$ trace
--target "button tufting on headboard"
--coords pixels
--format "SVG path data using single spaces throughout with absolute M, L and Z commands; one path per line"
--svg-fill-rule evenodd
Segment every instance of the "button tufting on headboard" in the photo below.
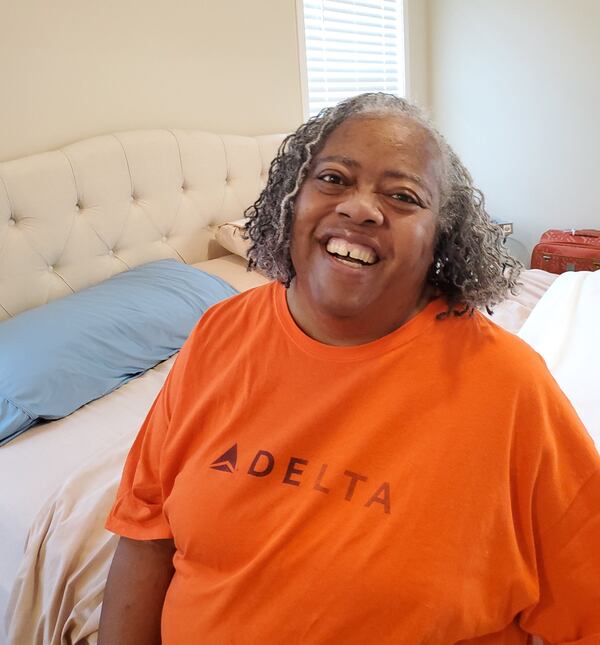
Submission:
M 81 141 L 59 150 L 0 164 L 0 222 L 7 222 L 8 226 L 0 226 L 0 320 L 96 283 L 128 268 L 158 259 L 173 258 L 189 263 L 199 262 L 224 253 L 214 240 L 213 227 L 223 222 L 241 218 L 246 207 L 255 201 L 264 183 L 261 175 L 269 165 L 283 139 L 282 135 L 246 137 L 177 130 L 150 130 L 118 133 Z M 40 270 L 51 271 L 60 264 L 60 277 L 51 280 L 41 277 Z M 24 220 L 15 228 L 15 219 Z M 119 248 L 119 254 L 107 250 Z

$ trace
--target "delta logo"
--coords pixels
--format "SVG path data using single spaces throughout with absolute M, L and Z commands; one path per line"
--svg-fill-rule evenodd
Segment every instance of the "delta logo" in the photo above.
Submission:
M 287 463 L 285 474 L 280 483 L 285 485 L 310 487 L 316 492 L 322 494 L 329 494 L 331 490 L 331 482 L 335 479 L 344 478 L 345 488 L 343 499 L 347 502 L 361 503 L 365 507 L 377 506 L 386 514 L 391 514 L 391 495 L 389 482 L 383 482 L 374 488 L 368 477 L 350 470 L 330 469 L 329 464 L 320 464 L 317 476 L 309 474 L 315 471 L 309 460 L 298 457 L 290 457 Z M 246 475 L 254 477 L 274 477 L 273 470 L 276 464 L 276 457 L 269 451 L 261 449 L 256 452 L 247 469 L 243 469 Z M 238 458 L 238 447 L 237 442 L 210 464 L 211 469 L 231 474 L 237 470 Z

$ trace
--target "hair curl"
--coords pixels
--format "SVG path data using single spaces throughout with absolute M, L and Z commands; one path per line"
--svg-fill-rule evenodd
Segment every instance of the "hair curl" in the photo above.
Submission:
M 443 169 L 440 190 L 439 222 L 433 262 L 426 278 L 445 297 L 448 307 L 446 314 L 462 315 L 479 307 L 491 308 L 514 290 L 522 265 L 507 252 L 501 228 L 492 222 L 486 211 L 482 193 L 474 187 L 471 175 L 445 140 L 419 108 L 405 99 L 382 93 L 367 93 L 344 100 L 334 107 L 324 109 L 316 116 L 311 118 L 283 141 L 271 165 L 266 186 L 255 203 L 246 210 L 247 224 L 246 235 L 251 241 L 249 252 L 249 268 L 255 267 L 288 287 L 295 273 L 290 254 L 290 246 L 295 199 L 307 175 L 312 160 L 322 149 L 329 135 L 342 123 L 351 117 L 397 115 L 409 118 L 425 128 L 438 144 L 441 153 Z

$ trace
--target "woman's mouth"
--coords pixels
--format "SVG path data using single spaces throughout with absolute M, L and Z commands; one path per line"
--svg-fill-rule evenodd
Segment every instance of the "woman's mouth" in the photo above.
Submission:
M 373 249 L 364 245 L 350 242 L 344 239 L 336 237 L 331 237 L 326 244 L 326 249 L 327 253 L 346 264 L 354 266 L 370 266 L 378 262 L 379 258 Z

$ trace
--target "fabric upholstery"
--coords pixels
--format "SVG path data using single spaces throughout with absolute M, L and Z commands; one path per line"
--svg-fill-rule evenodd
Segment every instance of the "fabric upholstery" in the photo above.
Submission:
M 221 256 L 226 252 L 214 241 L 214 228 L 225 221 L 238 219 L 258 195 L 266 180 L 270 163 L 284 135 L 247 137 L 178 130 L 143 130 L 106 135 L 78 142 L 58 150 L 0 164 L 0 320 L 95 284 L 131 267 L 159 259 L 172 258 L 191 264 Z

